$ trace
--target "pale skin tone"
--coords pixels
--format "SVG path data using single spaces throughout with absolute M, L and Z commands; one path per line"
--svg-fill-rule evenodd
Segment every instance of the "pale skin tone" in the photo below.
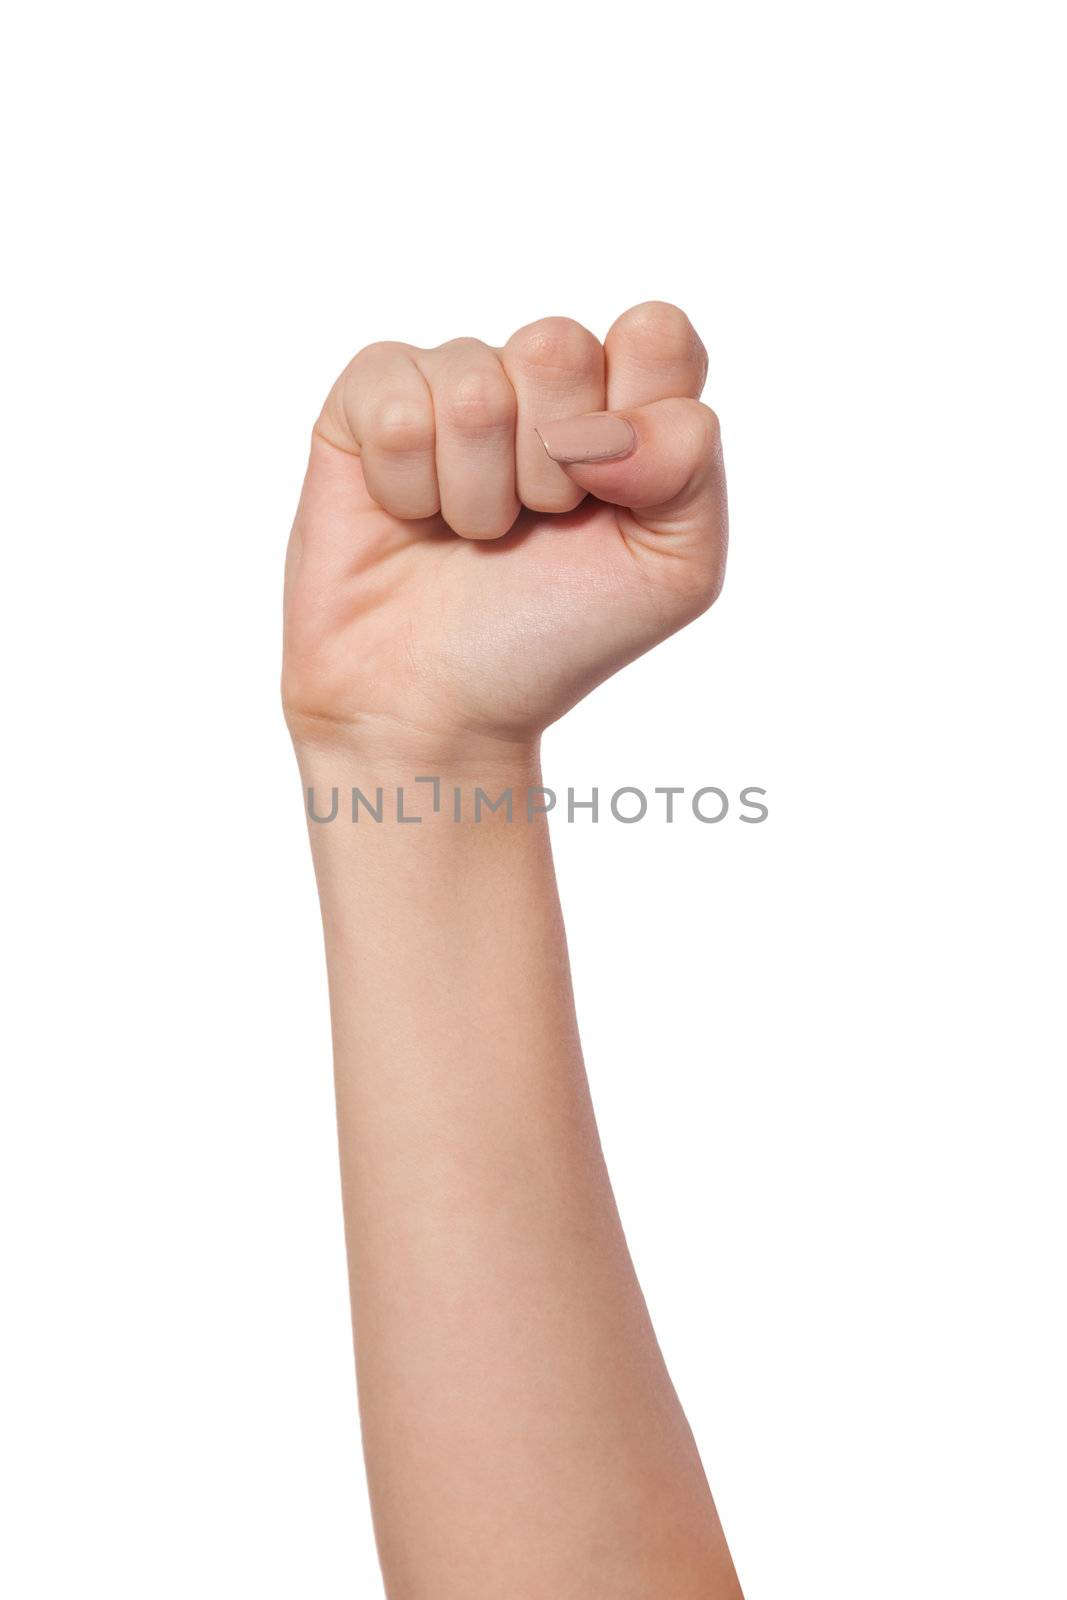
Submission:
M 545 818 L 527 821 L 522 797 L 540 782 L 540 733 L 600 681 L 705 610 L 720 591 L 726 548 L 725 491 L 716 417 L 699 402 L 707 357 L 686 316 L 653 302 L 623 314 L 602 342 L 571 320 L 552 317 L 519 330 L 501 350 L 464 338 L 430 351 L 388 342 L 361 351 L 333 387 L 318 421 L 287 560 L 283 697 L 305 787 L 313 785 L 326 813 L 332 786 L 343 796 L 337 823 L 309 826 L 326 933 L 347 1243 L 364 1448 L 376 1532 L 388 1600 L 739 1600 L 741 1593 L 692 1436 L 665 1369 L 627 1250 L 598 1141 L 578 1035 Z M 515 822 L 501 812 L 456 824 L 414 777 L 432 774 L 465 790 L 515 791 Z M 348 822 L 351 785 L 387 795 L 383 822 Z M 401 784 L 418 825 L 398 823 L 390 798 Z

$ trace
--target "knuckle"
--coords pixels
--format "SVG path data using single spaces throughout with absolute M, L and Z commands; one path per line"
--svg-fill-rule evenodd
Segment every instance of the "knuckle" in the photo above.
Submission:
M 706 364 L 706 352 L 687 315 L 676 305 L 660 301 L 647 301 L 631 308 L 619 318 L 614 331 L 621 332 L 641 345 L 648 357 L 667 364 L 696 359 Z
M 719 417 L 712 408 L 700 401 L 693 401 L 694 415 L 700 429 L 701 442 L 707 450 L 715 450 L 721 447 L 721 429 Z
M 696 399 L 680 398 L 670 402 L 669 416 L 673 433 L 686 454 L 696 461 L 703 461 L 721 452 L 721 437 L 718 415 L 709 407 Z
M 449 426 L 463 432 L 499 431 L 514 425 L 516 404 L 514 394 L 502 373 L 495 373 L 490 369 L 470 368 L 455 379 L 444 402 L 445 417 Z
M 574 319 L 562 317 L 549 317 L 530 324 L 513 334 L 507 345 L 509 355 L 518 365 L 548 377 L 584 376 L 599 369 L 602 361 L 602 347 L 593 334 Z
M 368 433 L 370 441 L 381 451 L 392 454 L 407 454 L 428 451 L 433 448 L 434 432 L 432 416 L 429 405 L 412 398 L 396 396 L 383 398 L 376 406 Z
M 398 341 L 382 340 L 373 342 L 361 348 L 353 359 L 352 366 L 370 364 L 383 357 L 390 358 L 399 355 L 407 355 L 409 347 Z

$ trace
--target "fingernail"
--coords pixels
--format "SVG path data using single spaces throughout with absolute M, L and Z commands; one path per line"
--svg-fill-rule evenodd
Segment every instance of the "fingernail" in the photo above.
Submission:
M 594 413 L 547 423 L 536 429 L 550 459 L 562 464 L 589 463 L 619 459 L 627 455 L 636 447 L 636 434 L 627 419 L 608 413 Z

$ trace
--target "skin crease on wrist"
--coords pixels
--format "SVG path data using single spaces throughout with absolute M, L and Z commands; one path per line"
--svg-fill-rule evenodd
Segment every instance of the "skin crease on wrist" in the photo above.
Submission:
M 546 822 L 488 814 L 478 826 L 450 826 L 425 808 L 422 823 L 309 824 L 326 937 L 347 1247 L 365 1462 L 386 1591 L 391 1600 L 732 1600 L 741 1593 L 695 1445 L 663 1363 L 624 1240 L 599 1142 L 582 1059 Z M 576 322 L 554 316 L 520 329 L 499 349 L 461 338 L 431 350 L 385 341 L 360 352 L 331 390 L 316 427 L 286 564 L 283 698 L 305 788 L 405 786 L 427 773 L 470 786 L 538 785 L 540 732 L 605 678 L 707 609 L 720 591 L 726 551 L 726 498 L 717 419 L 699 400 L 708 366 L 703 346 L 681 310 L 655 301 L 626 311 L 601 342 Z

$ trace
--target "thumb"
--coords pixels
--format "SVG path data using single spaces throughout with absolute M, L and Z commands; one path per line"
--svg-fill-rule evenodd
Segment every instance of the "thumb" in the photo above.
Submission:
M 540 425 L 538 431 L 548 455 L 581 487 L 603 502 L 623 508 L 619 520 L 623 531 L 647 546 L 687 555 L 722 574 L 727 537 L 727 501 L 718 418 L 706 405 L 689 398 L 672 398 L 617 412 L 593 413 Z

